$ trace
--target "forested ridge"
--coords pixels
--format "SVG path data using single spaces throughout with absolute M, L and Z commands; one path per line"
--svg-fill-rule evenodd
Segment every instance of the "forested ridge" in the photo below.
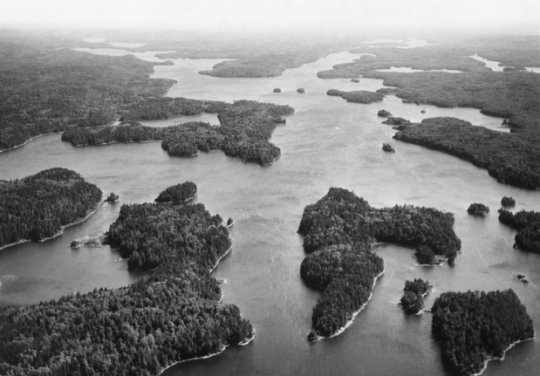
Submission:
M 56 235 L 66 225 L 83 218 L 92 210 L 96 208 L 102 197 L 101 189 L 92 184 L 87 182 L 76 172 L 62 168 L 51 168 L 21 179 L 9 181 L 0 181 L 0 247 L 23 240 L 29 240 L 36 241 Z
M 499 212 L 499 221 L 504 224 L 518 231 L 515 237 L 515 245 L 523 250 L 536 253 L 540 253 L 540 212 L 522 210 L 514 214 L 508 210 L 502 209 Z
M 312 319 L 313 337 L 318 336 L 328 337 L 339 331 L 368 300 L 374 286 L 375 280 L 383 271 L 383 260 L 372 252 L 371 247 L 375 241 L 391 242 L 411 247 L 424 247 L 434 254 L 445 256 L 452 262 L 461 245 L 452 228 L 454 221 L 452 214 L 441 212 L 435 209 L 409 206 L 398 206 L 380 209 L 372 208 L 364 199 L 357 197 L 354 193 L 341 188 L 330 188 L 329 192 L 315 204 L 309 205 L 305 208 L 298 231 L 304 238 L 304 249 L 308 254 L 302 263 L 300 272 L 303 281 L 310 287 L 323 292 L 313 311 Z
M 242 344 L 253 335 L 253 329 L 248 321 L 242 318 L 237 306 L 220 304 L 221 294 L 219 284 L 210 274 L 217 261 L 227 252 L 231 244 L 227 230 L 219 215 L 212 216 L 202 204 L 184 204 L 169 200 L 163 202 L 123 205 L 118 218 L 110 227 L 107 240 L 127 259 L 130 270 L 144 270 L 148 273 L 132 286 L 116 289 L 99 288 L 89 293 L 66 296 L 56 300 L 23 307 L 0 307 L 0 373 L 8 376 L 51 375 L 126 375 L 155 376 L 164 368 L 178 361 L 210 354 L 223 350 L 226 346 Z
M 162 116 L 174 116 L 168 113 L 184 111 L 186 105 L 190 108 L 195 106 L 195 110 L 216 111 L 221 125 L 216 128 L 207 123 L 192 122 L 161 128 L 156 128 L 145 126 L 133 121 L 117 126 L 93 127 L 76 127 L 66 130 L 62 136 L 63 141 L 69 142 L 75 146 L 86 146 L 119 143 L 139 142 L 151 140 L 162 140 L 162 148 L 172 156 L 187 157 L 195 157 L 199 151 L 222 150 L 227 156 L 239 158 L 246 162 L 252 162 L 267 166 L 280 156 L 280 149 L 269 141 L 272 134 L 277 125 L 285 122 L 284 116 L 292 114 L 294 110 L 288 106 L 250 101 L 236 101 L 231 104 L 220 102 L 206 102 L 176 98 L 171 111 L 160 112 L 161 102 L 169 103 L 171 98 L 161 98 L 143 102 L 131 112 L 125 112 L 124 117 L 128 119 L 145 119 Z M 157 111 L 152 110 L 154 103 L 159 107 Z M 143 112 L 149 108 L 148 113 Z
M 526 310 L 513 290 L 500 291 L 482 292 L 475 291 L 461 292 L 447 292 L 440 295 L 435 301 L 431 310 L 433 315 L 432 324 L 432 333 L 441 348 L 441 354 L 445 364 L 454 375 L 467 376 L 475 374 L 483 369 L 485 361 L 493 357 L 499 358 L 503 356 L 505 350 L 514 342 L 534 337 L 533 323 Z
M 439 117 L 425 119 L 419 124 L 408 126 L 397 132 L 394 137 L 398 140 L 419 145 L 447 153 L 468 161 L 479 167 L 486 169 L 490 175 L 500 182 L 528 189 L 535 189 L 540 187 L 540 147 L 537 142 L 515 134 L 507 134 L 472 125 L 468 122 L 455 118 Z

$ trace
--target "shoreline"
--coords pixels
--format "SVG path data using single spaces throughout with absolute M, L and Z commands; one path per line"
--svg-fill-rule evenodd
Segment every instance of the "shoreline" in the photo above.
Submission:
M 15 145 L 9 148 L 0 150 L 0 154 L 3 153 L 7 153 L 11 151 L 14 151 L 21 148 L 25 146 L 29 143 L 39 138 L 50 135 L 55 134 L 61 132 L 59 131 L 57 132 L 49 132 L 30 137 L 30 138 L 23 142 L 23 143 Z
M 480 376 L 487 370 L 489 363 L 489 362 L 494 361 L 500 361 L 498 362 L 504 361 L 506 353 L 513 348 L 519 344 L 523 342 L 531 341 L 535 339 L 534 335 L 533 337 L 515 341 L 506 347 L 501 357 L 488 356 L 486 360 L 484 360 L 483 366 L 481 370 L 479 372 L 471 374 L 470 376 Z
M 181 364 L 195 361 L 200 360 L 209 359 L 217 356 L 223 353 L 227 348 L 231 347 L 231 345 L 222 345 L 218 351 L 206 355 L 195 357 L 185 359 L 177 361 L 159 371 L 158 376 L 160 376 L 169 369 Z M 246 338 L 240 342 L 239 342 L 237 346 L 245 346 L 251 343 L 255 338 L 256 332 L 254 328 L 251 336 Z
M 59 237 L 63 235 L 66 229 L 83 223 L 87 221 L 90 217 L 94 215 L 105 201 L 101 200 L 95 207 L 88 212 L 85 216 L 67 224 L 61 226 L 59 231 L 51 236 L 40 239 L 34 243 L 43 243 L 54 239 Z M 0 247 L 0 251 L 8 248 L 27 243 L 32 242 L 32 240 L 28 239 L 20 239 L 18 241 L 4 245 L 5 246 Z
M 222 260 L 229 255 L 232 251 L 232 244 L 225 252 L 224 254 L 219 257 L 218 258 L 213 266 L 211 267 L 210 272 L 211 273 L 213 273 Z
M 338 336 L 345 332 L 347 328 L 352 325 L 357 315 L 361 313 L 365 309 L 372 298 L 376 284 L 379 278 L 384 275 L 384 268 L 380 273 L 373 278 L 372 288 L 367 300 L 362 304 L 360 308 L 352 313 L 352 317 L 340 328 L 334 333 L 329 336 L 324 336 L 316 335 L 316 338 L 312 342 L 320 341 L 321 340 L 330 339 Z

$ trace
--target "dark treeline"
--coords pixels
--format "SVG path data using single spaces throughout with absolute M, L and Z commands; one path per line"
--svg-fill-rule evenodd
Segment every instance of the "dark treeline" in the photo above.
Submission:
M 312 322 L 314 335 L 329 336 L 344 326 L 354 313 L 366 303 L 374 283 L 374 278 L 383 271 L 383 260 L 370 251 L 374 241 L 387 241 L 411 247 L 423 247 L 433 254 L 442 255 L 453 261 L 460 246 L 460 241 L 452 229 L 454 221 L 452 215 L 430 208 L 421 208 L 409 206 L 396 206 L 392 208 L 377 209 L 370 207 L 368 203 L 351 192 L 340 188 L 331 188 L 327 194 L 316 203 L 305 208 L 298 231 L 304 238 L 304 249 L 308 254 L 301 266 L 301 276 L 307 285 L 321 291 L 322 295 L 313 311 Z M 341 273 L 344 268 L 348 273 Z
M 85 181 L 80 175 L 73 171 L 62 168 L 52 168 L 18 180 L 6 181 L 0 181 L 0 247 L 22 240 L 29 240 L 36 241 L 53 236 L 59 232 L 63 226 L 83 218 L 101 201 L 102 193 L 98 187 Z
M 218 215 L 212 216 L 202 204 L 175 205 L 175 200 L 165 202 L 123 205 L 118 218 L 110 227 L 107 240 L 127 259 L 130 270 L 148 270 L 147 274 L 131 286 L 118 289 L 97 289 L 89 293 L 66 296 L 57 300 L 24 307 L 0 307 L 0 373 L 8 376 L 47 375 L 69 375 L 78 376 L 97 375 L 154 376 L 174 362 L 218 352 L 230 345 L 239 345 L 254 334 L 249 322 L 242 318 L 237 306 L 220 304 L 221 293 L 219 284 L 210 274 L 220 257 L 226 254 L 231 244 L 226 227 Z
M 433 314 L 432 325 L 432 334 L 441 347 L 441 353 L 444 363 L 454 374 L 462 376 L 469 376 L 477 373 L 483 369 L 485 361 L 492 357 L 500 358 L 511 344 L 517 341 L 528 339 L 534 336 L 533 323 L 526 310 L 513 290 L 506 291 L 478 292 L 449 292 L 441 294 L 435 301 L 431 310 Z
M 428 293 L 431 286 L 428 281 L 420 279 L 415 279 L 412 281 L 406 281 L 403 291 L 403 295 L 400 302 L 402 308 L 406 314 L 416 314 L 421 311 L 424 307 L 424 298 Z
M 362 90 L 350 91 L 343 91 L 335 89 L 331 89 L 327 91 L 327 96 L 338 96 L 344 99 L 348 102 L 366 104 L 377 102 L 382 100 L 384 96 L 381 92 L 374 92 Z
M 515 243 L 519 248 L 529 252 L 540 253 L 540 212 L 528 211 L 520 211 L 515 214 L 501 208 L 499 211 L 499 221 L 504 224 L 518 231 L 515 237 Z
M 137 59 L 133 56 L 117 57 L 99 56 L 67 49 L 58 49 L 33 40 L 25 40 L 23 44 L 4 41 L 0 36 L 0 150 L 12 148 L 22 144 L 30 138 L 45 133 L 63 130 L 74 125 L 85 126 L 103 125 L 113 121 L 118 115 L 118 111 L 124 106 L 144 98 L 163 95 L 175 81 L 160 79 L 150 79 L 154 64 Z
M 450 154 L 468 161 L 479 167 L 487 169 L 490 175 L 500 182 L 528 189 L 535 189 L 540 187 L 540 147 L 538 143 L 515 134 L 507 134 L 472 125 L 468 122 L 459 119 L 442 117 L 436 118 L 424 119 L 421 123 L 406 127 L 396 133 L 394 137 L 401 141 L 412 143 Z
M 97 145 L 118 142 L 137 142 L 151 140 L 162 140 L 162 148 L 172 156 L 187 157 L 197 156 L 198 151 L 222 150 L 227 156 L 239 158 L 246 162 L 252 162 L 267 166 L 280 156 L 280 149 L 268 141 L 277 125 L 285 122 L 284 116 L 292 114 L 294 110 L 288 106 L 270 104 L 251 101 L 237 101 L 232 104 L 220 102 L 212 102 L 210 110 L 208 102 L 184 100 L 178 103 L 195 103 L 199 102 L 207 111 L 216 111 L 221 124 L 218 128 L 207 123 L 193 122 L 162 128 L 155 128 L 134 123 L 126 125 L 99 127 L 78 127 L 67 130 L 62 136 L 62 140 L 69 142 L 76 146 Z M 152 107 L 153 103 L 160 103 L 160 101 L 151 100 L 140 108 Z M 149 118 L 155 113 L 151 111 L 144 117 Z M 138 112 L 134 118 L 142 118 L 142 114 Z M 160 100 L 169 101 L 168 97 Z M 133 115 L 127 115 L 130 119 Z

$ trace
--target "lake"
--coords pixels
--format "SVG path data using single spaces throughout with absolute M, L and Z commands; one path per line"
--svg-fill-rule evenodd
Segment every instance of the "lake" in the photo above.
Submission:
M 382 80 L 361 78 L 357 84 L 345 79 L 317 79 L 316 72 L 358 57 L 345 51 L 287 71 L 275 78 L 218 78 L 197 74 L 222 60 L 218 59 L 176 59 L 173 66 L 156 66 L 154 76 L 178 80 L 167 95 L 220 100 L 250 99 L 292 105 L 297 112 L 273 133 L 272 142 L 282 149 L 281 158 L 268 168 L 226 157 L 222 152 L 201 153 L 194 159 L 171 158 L 161 148 L 159 142 L 79 148 L 61 142 L 58 134 L 40 137 L 18 150 L 0 154 L 0 179 L 19 178 L 56 165 L 73 169 L 106 192 L 119 193 L 120 205 L 103 205 L 86 223 L 67 229 L 62 237 L 43 243 L 29 243 L 0 251 L 0 305 L 33 303 L 78 291 L 83 292 L 98 287 L 116 287 L 130 284 L 139 277 L 128 272 L 126 263 L 108 247 L 69 249 L 70 240 L 102 234 L 117 217 L 121 204 L 151 201 L 166 187 L 189 179 L 198 185 L 198 198 L 212 213 L 236 220 L 231 235 L 234 249 L 215 271 L 216 278 L 223 279 L 224 302 L 237 304 L 243 315 L 253 323 L 258 336 L 249 346 L 230 349 L 215 358 L 187 363 L 167 370 L 166 375 L 390 375 L 444 375 L 438 347 L 431 338 L 431 315 L 406 317 L 398 305 L 405 279 L 425 278 L 435 285 L 425 304 L 430 307 L 435 297 L 445 291 L 514 289 L 538 327 L 540 320 L 540 256 L 512 249 L 514 232 L 498 223 L 497 212 L 502 195 L 515 197 L 518 209 L 540 210 L 540 194 L 499 184 L 484 171 L 451 156 L 392 140 L 393 130 L 375 115 L 380 108 L 415 121 L 434 116 L 453 116 L 500 131 L 502 119 L 486 116 L 471 108 L 442 108 L 404 103 L 390 95 L 381 102 L 367 105 L 350 103 L 325 94 L 328 89 L 353 90 L 375 90 L 382 87 Z M 455 229 L 463 244 L 455 266 L 418 267 L 410 249 L 385 244 L 376 249 L 385 262 L 385 273 L 375 287 L 373 299 L 346 332 L 334 339 L 310 344 L 306 339 L 318 293 L 304 287 L 298 272 L 303 256 L 302 240 L 296 232 L 304 207 L 322 197 L 332 185 L 350 189 L 376 207 L 406 204 L 430 206 L 455 213 Z M 540 350 L 533 340 L 511 349 L 503 363 L 491 362 L 486 375 L 533 375 L 540 367 Z M 492 209 L 484 220 L 467 216 L 466 209 L 471 202 L 483 202 Z M 397 150 L 393 155 L 382 152 L 381 143 L 390 142 Z M 518 272 L 526 275 L 531 283 L 524 285 L 514 277 Z M 150 52 L 139 57 L 159 61 Z M 191 120 L 185 117 L 170 123 Z M 305 87 L 305 95 L 295 92 Z M 271 92 L 278 86 L 283 93 Z M 201 118 L 212 121 L 211 114 Z

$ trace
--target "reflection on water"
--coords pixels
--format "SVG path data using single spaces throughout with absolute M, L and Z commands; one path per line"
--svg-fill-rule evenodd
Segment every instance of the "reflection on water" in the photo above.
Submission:
M 70 250 L 69 241 L 105 231 L 116 217 L 122 203 L 152 201 L 164 187 L 186 180 L 193 180 L 199 187 L 198 198 L 214 213 L 236 219 L 232 232 L 233 252 L 216 270 L 216 277 L 229 281 L 223 286 L 225 302 L 237 304 L 256 329 L 258 336 L 250 346 L 227 351 L 216 358 L 182 365 L 168 371 L 166 375 L 390 375 L 444 375 L 439 353 L 430 335 L 431 316 L 405 317 L 397 305 L 405 280 L 419 277 L 430 280 L 436 288 L 426 303 L 429 307 L 437 295 L 448 290 L 513 288 L 527 307 L 535 322 L 540 324 L 540 256 L 512 249 L 514 232 L 498 223 L 496 210 L 503 195 L 513 196 L 518 201 L 518 208 L 540 209 L 540 194 L 499 184 L 484 171 L 451 156 L 392 140 L 393 129 L 381 124 L 376 112 L 383 107 L 395 115 L 417 120 L 429 116 L 455 116 L 479 125 L 493 127 L 501 120 L 482 115 L 478 110 L 406 104 L 389 95 L 380 103 L 365 105 L 350 103 L 325 94 L 329 88 L 375 90 L 382 87 L 382 81 L 362 78 L 358 84 L 345 79 L 320 80 L 315 76 L 316 72 L 355 58 L 354 54 L 342 52 L 286 72 L 281 77 L 254 79 L 225 79 L 199 75 L 198 71 L 209 68 L 216 61 L 179 59 L 171 66 L 157 66 L 155 76 L 178 79 L 168 95 L 229 101 L 242 98 L 289 104 L 297 110 L 285 125 L 277 128 L 271 141 L 282 149 L 282 157 L 267 169 L 226 157 L 222 152 L 200 153 L 198 157 L 187 159 L 170 157 L 162 151 L 159 142 L 76 149 L 60 141 L 60 135 L 44 136 L 18 150 L 0 155 L 0 177 L 18 178 L 55 165 L 73 169 L 108 192 L 120 194 L 120 205 L 104 205 L 88 222 L 67 230 L 63 237 L 43 244 L 27 244 L 0 252 L 0 276 L 17 276 L 0 287 L 0 303 L 27 303 L 102 286 L 116 287 L 130 283 L 138 277 L 128 274 L 125 263 L 107 247 Z M 304 256 L 301 240 L 296 232 L 304 207 L 323 196 L 331 185 L 351 189 L 375 206 L 386 206 L 398 203 L 431 206 L 455 213 L 455 228 L 464 245 L 454 267 L 421 268 L 416 265 L 411 250 L 387 244 L 376 250 L 385 260 L 385 274 L 378 283 L 372 301 L 346 332 L 333 340 L 310 344 L 304 339 L 310 328 L 311 311 L 319 294 L 306 288 L 300 280 L 299 267 Z M 540 354 L 534 341 L 514 348 L 503 363 L 490 363 L 488 375 L 533 374 L 540 365 Z M 492 211 L 484 220 L 467 216 L 466 209 L 471 202 L 484 202 Z M 382 142 L 391 142 L 397 150 L 395 154 L 384 154 L 380 149 Z M 530 284 L 525 286 L 514 278 L 517 273 L 527 274 Z M 282 94 L 271 93 L 274 87 L 283 88 Z M 298 87 L 306 88 L 306 94 L 295 93 Z

